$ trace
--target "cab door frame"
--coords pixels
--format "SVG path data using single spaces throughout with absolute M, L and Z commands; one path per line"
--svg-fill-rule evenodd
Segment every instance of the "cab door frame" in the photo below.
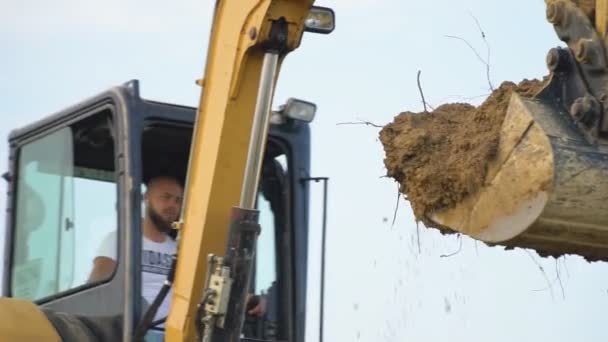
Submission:
M 21 147 L 46 135 L 103 112 L 111 113 L 114 135 L 114 161 L 117 190 L 117 232 L 118 236 L 117 253 L 117 267 L 112 277 L 100 283 L 86 284 L 34 301 L 41 307 L 77 315 L 114 316 L 123 318 L 123 339 L 131 335 L 136 322 L 140 305 L 137 299 L 140 280 L 137 249 L 133 246 L 142 243 L 136 237 L 140 235 L 137 215 L 133 215 L 132 206 L 140 201 L 139 190 L 132 187 L 132 166 L 130 162 L 131 148 L 127 133 L 129 129 L 129 111 L 134 108 L 133 99 L 133 88 L 128 84 L 111 89 L 24 127 L 12 131 L 9 137 L 9 170 L 5 177 L 8 181 L 5 239 L 4 264 L 2 295 L 11 297 L 11 271 L 14 249 L 14 219 L 19 153 Z

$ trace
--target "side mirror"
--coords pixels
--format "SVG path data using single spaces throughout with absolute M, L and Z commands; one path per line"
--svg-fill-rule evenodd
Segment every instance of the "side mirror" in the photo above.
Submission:
M 304 22 L 304 31 L 309 32 L 325 34 L 331 33 L 335 28 L 335 15 L 334 11 L 330 8 L 317 6 L 313 6 Z

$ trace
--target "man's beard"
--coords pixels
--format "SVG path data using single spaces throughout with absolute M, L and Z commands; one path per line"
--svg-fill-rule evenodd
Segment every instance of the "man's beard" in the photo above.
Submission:
M 150 207 L 147 208 L 149 218 L 159 232 L 166 234 L 169 234 L 172 230 L 172 222 L 169 222 L 164 219 L 157 211 Z

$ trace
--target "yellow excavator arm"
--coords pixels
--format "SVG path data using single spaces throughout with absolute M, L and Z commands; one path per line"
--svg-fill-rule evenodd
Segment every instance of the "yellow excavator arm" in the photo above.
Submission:
M 281 62 L 286 55 L 298 47 L 304 30 L 304 21 L 312 8 L 313 0 L 272 1 L 268 0 L 249 0 L 245 1 L 218 1 L 214 16 L 204 80 L 200 82 L 203 89 L 195 127 L 186 189 L 183 222 L 179 224 L 179 244 L 175 283 L 170 313 L 166 325 L 166 341 L 192 341 L 196 335 L 195 319 L 206 288 L 205 275 L 213 270 L 208 269 L 208 254 L 223 255 L 227 244 L 231 209 L 236 206 L 245 209 L 254 209 L 257 187 L 269 118 L 271 101 Z M 241 292 L 240 297 L 231 299 L 240 303 L 240 311 L 244 310 L 244 298 Z M 240 330 L 235 327 L 229 334 L 238 336 Z M 222 300 L 218 297 L 207 301 Z

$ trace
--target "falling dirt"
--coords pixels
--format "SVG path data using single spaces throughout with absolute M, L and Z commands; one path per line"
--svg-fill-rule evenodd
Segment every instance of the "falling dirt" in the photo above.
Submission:
M 467 196 L 475 193 L 484 183 L 489 162 L 495 157 L 498 147 L 500 130 L 512 92 L 516 92 L 524 96 L 532 96 L 542 87 L 542 80 L 524 80 L 518 84 L 511 82 L 504 82 L 478 107 L 465 103 L 454 103 L 441 105 L 431 112 L 402 112 L 380 131 L 380 139 L 384 147 L 387 175 L 400 183 L 400 192 L 406 195 L 412 207 L 417 220 L 422 221 L 427 227 L 436 226 L 426 218 L 434 211 L 450 208 Z

